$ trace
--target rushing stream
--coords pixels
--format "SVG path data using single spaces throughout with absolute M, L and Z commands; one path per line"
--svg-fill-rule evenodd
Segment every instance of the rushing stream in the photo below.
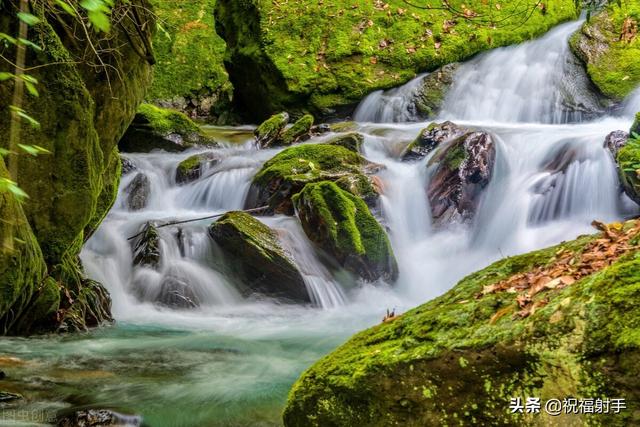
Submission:
M 279 150 L 256 150 L 251 143 L 251 131 L 218 134 L 225 147 L 214 151 L 224 159 L 204 172 L 199 181 L 180 186 L 175 183 L 176 164 L 198 151 L 176 154 L 158 153 L 126 155 L 136 169 L 122 178 L 118 202 L 81 254 L 87 274 L 106 285 L 112 296 L 116 326 L 77 336 L 1 340 L 0 353 L 21 359 L 0 358 L 0 368 L 11 373 L 4 384 L 29 396 L 26 413 L 12 413 L 13 417 L 34 420 L 34 413 L 49 413 L 71 405 L 113 408 L 142 415 L 150 426 L 278 425 L 288 388 L 304 369 L 357 331 L 379 322 L 387 309 L 403 312 L 446 291 L 465 275 L 503 257 L 536 249 L 591 232 L 591 220 L 613 221 L 635 213 L 629 201 L 620 194 L 614 163 L 602 144 L 609 131 L 629 128 L 633 112 L 640 109 L 640 91 L 631 98 L 621 116 L 590 118 L 583 112 L 594 106 L 585 75 L 576 74 L 566 40 L 581 24 L 577 22 L 560 26 L 538 41 L 485 53 L 460 66 L 440 117 L 494 133 L 498 145 L 495 172 L 473 223 L 434 230 L 430 222 L 428 202 L 424 190 L 429 178 L 425 160 L 409 163 L 398 160 L 402 150 L 425 127 L 412 113 L 410 98 L 416 87 L 416 81 L 390 92 L 376 92 L 363 101 L 356 114 L 358 131 L 365 135 L 364 156 L 387 167 L 378 174 L 384 186 L 379 219 L 388 228 L 401 273 L 394 287 L 382 283 L 348 286 L 330 276 L 295 218 L 280 216 L 258 218 L 276 230 L 303 273 L 314 307 L 287 305 L 259 299 L 245 300 L 215 265 L 216 249 L 207 234 L 209 220 L 162 228 L 162 266 L 159 272 L 133 267 L 129 238 L 148 220 L 186 220 L 242 208 L 253 174 Z M 189 312 L 164 309 L 150 303 L 166 276 L 178 277 L 190 284 L 204 305 Z M 144 173 L 152 183 L 148 207 L 135 213 L 128 208 L 126 188 L 137 173 Z

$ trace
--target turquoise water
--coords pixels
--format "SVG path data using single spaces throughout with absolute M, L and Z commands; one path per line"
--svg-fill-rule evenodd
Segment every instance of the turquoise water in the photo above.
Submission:
M 146 426 L 281 426 L 281 413 L 290 387 L 302 371 L 372 319 L 356 321 L 349 313 L 335 313 L 332 320 L 325 314 L 307 309 L 292 309 L 283 307 L 283 317 L 255 312 L 253 319 L 245 313 L 241 320 L 224 316 L 207 318 L 212 324 L 193 325 L 187 320 L 184 327 L 153 326 L 124 323 L 79 335 L 53 336 L 26 339 L 8 338 L 0 341 L 0 369 L 8 375 L 0 384 L 0 390 L 22 393 L 25 399 L 0 409 L 0 425 L 46 425 L 58 412 L 81 407 L 109 408 L 125 413 L 142 415 Z M 247 328 L 254 321 L 255 328 Z

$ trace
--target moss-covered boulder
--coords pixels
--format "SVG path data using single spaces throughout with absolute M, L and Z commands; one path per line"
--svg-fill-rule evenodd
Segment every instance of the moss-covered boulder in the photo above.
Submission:
M 123 136 L 118 145 L 119 149 L 124 152 L 149 152 L 156 149 L 172 152 L 180 152 L 198 145 L 207 146 L 215 146 L 216 142 L 201 131 L 200 127 L 183 113 L 175 110 L 162 108 L 149 104 L 141 104 L 131 125 Z
M 296 121 L 295 121 L 293 125 L 284 131 L 281 136 L 280 139 L 282 145 L 290 145 L 310 137 L 310 133 L 314 123 L 314 118 L 311 114 L 306 114 Z
M 636 35 L 638 21 L 640 17 L 640 0 L 630 0 L 622 3 L 609 2 L 600 13 L 594 16 L 572 37 L 570 42 L 572 49 L 581 60 L 586 64 L 588 73 L 591 79 L 603 94 L 617 101 L 621 101 L 635 89 L 640 83 L 640 63 L 637 59 L 640 55 L 640 38 Z
M 447 3 L 452 9 L 413 7 L 402 0 L 390 0 L 383 2 L 355 2 L 348 0 L 325 2 L 306 0 L 283 3 L 255 0 L 218 0 L 216 6 L 216 28 L 227 44 L 225 64 L 234 88 L 234 104 L 253 122 L 261 121 L 280 110 L 298 114 L 307 110 L 318 117 L 335 115 L 356 104 L 367 94 L 375 90 L 395 87 L 412 79 L 420 72 L 434 70 L 444 65 L 467 58 L 483 50 L 520 42 L 542 34 L 555 25 L 576 17 L 576 7 L 573 0 L 559 0 L 543 4 L 530 0 L 500 8 L 483 0 L 457 0 Z M 487 25 L 486 16 L 490 16 L 495 25 Z
M 427 194 L 429 201 L 433 220 L 436 226 L 440 226 L 456 221 L 467 221 L 473 218 L 485 189 L 489 184 L 492 178 L 496 155 L 495 144 L 491 135 L 485 132 L 471 131 L 442 145 L 438 149 L 429 161 L 427 166 L 431 171 L 431 176 L 427 189 Z
M 625 193 L 634 201 L 640 205 L 640 139 L 630 139 L 619 151 L 616 158 L 617 162 L 620 180 Z
M 381 279 L 391 283 L 398 277 L 398 267 L 386 232 L 373 216 L 363 200 L 340 188 L 334 182 L 324 181 L 307 184 L 301 192 L 294 197 L 295 206 L 304 230 L 310 240 L 332 257 L 342 267 L 367 281 L 374 281 Z
M 348 132 L 350 133 L 336 136 L 325 143 L 328 145 L 340 146 L 354 152 L 360 153 L 364 140 L 363 135 L 357 132 Z
M 195 0 L 175 2 L 169 2 L 161 0 L 150 0 L 159 20 L 161 30 L 157 31 L 153 39 L 156 61 L 154 79 L 147 98 L 157 105 L 178 110 L 193 118 L 198 118 L 217 124 L 228 124 L 235 121 L 231 108 L 233 90 L 223 63 L 226 45 L 216 32 L 213 14 L 215 7 L 215 0 Z
M 254 132 L 256 143 L 257 146 L 261 148 L 267 148 L 274 145 L 278 145 L 277 142 L 281 134 L 289 122 L 289 114 L 285 112 L 281 112 L 272 116 L 259 125 Z
M 446 294 L 399 316 L 358 334 L 306 371 L 292 387 L 284 414 L 284 426 L 356 426 L 517 425 L 634 425 L 640 422 L 640 340 L 639 307 L 636 300 L 640 294 L 640 255 L 634 247 L 638 242 L 638 223 L 612 225 L 604 234 L 585 237 L 547 249 L 501 260 L 465 278 Z M 610 398 L 625 398 L 627 408 L 615 415 L 571 414 L 547 415 L 544 409 L 548 399 Z M 536 415 L 509 411 L 511 398 L 541 397 L 541 412 Z M 611 250 L 604 259 L 599 253 Z M 617 245 L 624 240 L 623 250 Z
M 76 312 L 80 316 L 70 329 L 97 323 L 88 309 L 76 309 L 82 301 L 99 304 L 93 311 L 100 321 L 110 319 L 104 310 L 109 298 L 103 288 L 91 285 L 84 276 L 77 256 L 86 237 L 94 231 L 115 200 L 121 171 L 117 142 L 128 127 L 151 80 L 151 62 L 150 39 L 155 26 L 146 0 L 114 1 L 119 16 L 132 16 L 134 8 L 138 15 L 114 25 L 108 35 L 91 32 L 92 41 L 106 67 L 95 67 L 98 59 L 86 50 L 86 43 L 78 43 L 74 35 L 83 33 L 83 29 L 74 17 L 63 14 L 51 14 L 47 8 L 54 7 L 46 2 L 31 3 L 32 13 L 40 18 L 40 22 L 29 27 L 29 39 L 42 50 L 28 49 L 26 66 L 31 76 L 38 80 L 39 97 L 24 96 L 22 107 L 41 124 L 39 129 L 33 129 L 24 120 L 21 124 L 19 142 L 26 145 L 38 145 L 51 153 L 34 157 L 26 155 L 18 155 L 17 183 L 30 196 L 22 206 L 23 216 L 16 210 L 6 211 L 1 222 L 22 224 L 20 240 L 27 243 L 19 251 L 0 255 L 0 264 L 13 268 L 15 276 L 34 279 L 29 286 L 23 289 L 8 311 L 3 311 L 0 316 L 14 316 L 28 304 L 35 304 L 47 313 L 29 310 L 31 326 L 23 326 L 12 320 L 1 332 L 23 334 L 58 329 L 65 313 Z M 14 85 L 11 79 L 0 84 L 0 147 L 8 149 L 11 123 L 9 106 L 12 102 Z M 18 2 L 4 2 L 0 22 L 0 33 L 17 34 L 18 20 L 16 16 Z M 37 280 L 32 266 L 39 264 L 34 241 L 39 246 L 48 278 Z M 0 72 L 14 72 L 6 61 L 0 61 Z M 32 234 L 28 235 L 23 221 L 25 217 Z M 1 286 L 21 286 L 18 280 Z M 119 46 L 116 55 L 113 46 Z
M 426 119 L 434 117 L 439 111 L 446 96 L 447 92 L 453 83 L 454 79 L 455 73 L 459 67 L 460 63 L 452 63 L 444 66 L 425 76 L 422 80 L 419 85 L 413 101 L 419 116 Z
M 420 160 L 429 154 L 441 144 L 461 136 L 470 131 L 449 121 L 441 123 L 431 123 L 427 128 L 423 129 L 414 141 L 409 144 L 402 155 L 402 160 L 407 161 Z
M 184 184 L 192 182 L 200 178 L 204 169 L 208 167 L 212 167 L 220 162 L 220 157 L 214 153 L 204 153 L 191 156 L 179 163 L 176 169 L 175 178 L 177 184 Z
M 363 175 L 363 167 L 366 163 L 365 159 L 357 153 L 340 146 L 321 144 L 304 144 L 291 147 L 284 150 L 265 163 L 261 169 L 255 176 L 252 183 L 246 205 L 247 208 L 253 208 L 267 206 L 269 212 L 283 213 L 292 215 L 294 211 L 291 200 L 292 196 L 301 191 L 307 183 L 322 181 L 326 180 L 335 181 L 350 175 Z
M 232 272 L 231 276 L 235 278 L 240 277 L 239 285 L 241 292 L 248 296 L 254 294 L 263 295 L 286 301 L 306 303 L 311 302 L 304 280 L 291 255 L 283 249 L 278 239 L 277 233 L 245 212 L 229 212 L 212 224 L 209 230 L 210 235 L 221 250 L 224 256 L 225 267 Z

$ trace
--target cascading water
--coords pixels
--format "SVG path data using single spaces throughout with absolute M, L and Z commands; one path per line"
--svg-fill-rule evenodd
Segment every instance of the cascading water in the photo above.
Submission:
M 46 340 L 32 341 L 28 347 L 9 340 L 0 346 L 22 357 L 49 360 L 50 370 L 43 376 L 52 382 L 60 381 L 59 369 L 72 367 L 93 374 L 75 381 L 67 378 L 65 385 L 80 390 L 91 389 L 80 401 L 111 407 L 124 407 L 143 414 L 151 425 L 249 425 L 277 422 L 287 389 L 300 371 L 356 331 L 379 322 L 386 309 L 405 310 L 445 292 L 461 278 L 496 259 L 550 245 L 589 231 L 591 220 L 616 220 L 636 211 L 619 191 L 614 164 L 602 143 L 611 130 L 629 128 L 640 94 L 628 102 L 624 116 L 587 121 L 583 110 L 597 111 L 585 87 L 572 85 L 566 74 L 572 70 L 567 38 L 581 23 L 566 23 L 537 41 L 486 53 L 461 66 L 439 118 L 492 133 L 496 146 L 496 160 L 492 177 L 472 221 L 439 227 L 432 223 L 425 190 L 432 176 L 426 158 L 416 162 L 400 162 L 400 154 L 426 123 L 388 123 L 413 121 L 410 99 L 418 81 L 392 92 L 374 94 L 363 101 L 356 115 L 359 130 L 365 137 L 364 156 L 386 167 L 377 174 L 383 190 L 378 218 L 388 229 L 401 274 L 396 285 L 380 283 L 347 287 L 326 268 L 295 217 L 278 216 L 257 218 L 276 231 L 283 247 L 289 251 L 302 273 L 315 307 L 282 304 L 269 300 L 241 297 L 231 278 L 219 271 L 216 249 L 206 231 L 213 219 L 160 228 L 161 265 L 156 269 L 134 266 L 130 238 L 147 222 L 183 221 L 242 208 L 253 174 L 278 150 L 257 150 L 250 145 L 251 133 L 233 134 L 225 148 L 210 150 L 219 161 L 203 170 L 202 177 L 192 183 L 177 185 L 174 174 L 178 163 L 196 152 L 136 154 L 128 156 L 136 169 L 123 177 L 117 203 L 81 255 L 87 274 L 108 286 L 119 326 L 69 340 L 63 345 Z M 174 310 L 156 302 L 168 279 L 190 285 L 199 304 L 196 309 Z M 127 189 L 138 173 L 148 177 L 149 193 L 144 210 L 129 209 Z M 58 404 L 54 395 L 43 397 L 52 408 Z

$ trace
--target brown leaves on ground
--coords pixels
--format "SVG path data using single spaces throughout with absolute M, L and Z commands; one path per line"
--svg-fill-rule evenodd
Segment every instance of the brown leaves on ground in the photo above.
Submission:
M 559 250 L 555 255 L 555 260 L 551 265 L 538 267 L 530 271 L 519 273 L 497 283 L 485 286 L 482 291 L 475 296 L 477 300 L 486 295 L 503 292 L 514 294 L 519 311 L 515 313 L 514 318 L 526 318 L 549 303 L 549 297 L 534 299 L 535 295 L 554 289 L 561 289 L 569 286 L 581 279 L 605 268 L 630 251 L 638 249 L 638 246 L 632 245 L 631 240 L 640 233 L 640 223 L 636 223 L 631 227 L 625 228 L 622 223 L 604 224 L 595 220 L 592 225 L 602 232 L 602 236 L 586 245 L 582 253 L 575 253 L 566 249 Z M 491 317 L 490 323 L 494 323 L 510 311 L 512 307 L 504 307 Z
M 623 22 L 623 26 L 620 37 L 620 41 L 624 41 L 630 44 L 634 40 L 637 35 L 638 31 L 638 23 L 634 19 L 630 17 L 626 17 Z

